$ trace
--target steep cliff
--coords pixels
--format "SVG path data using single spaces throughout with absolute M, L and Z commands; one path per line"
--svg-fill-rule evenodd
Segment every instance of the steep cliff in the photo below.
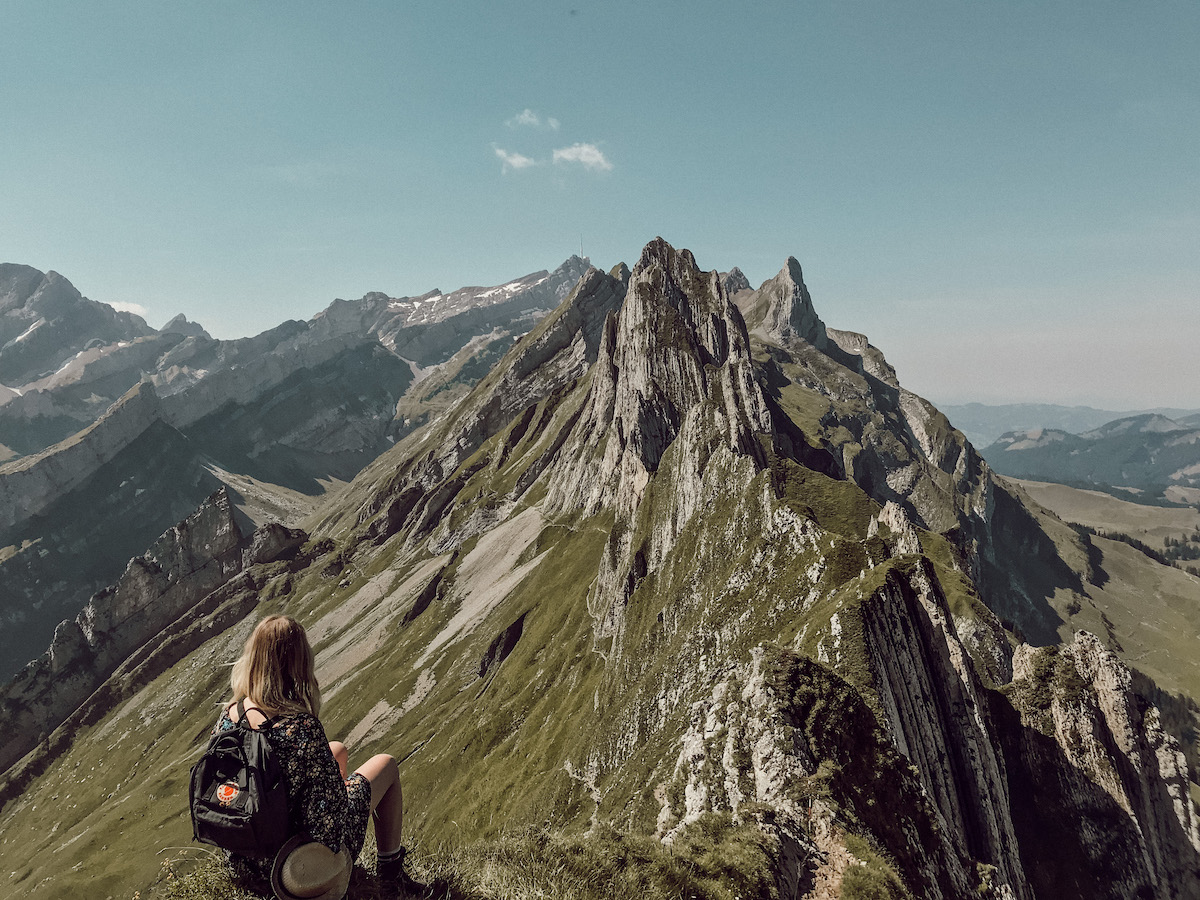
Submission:
M 95 341 L 106 344 L 132 340 L 155 333 L 140 317 L 82 297 L 70 282 L 55 272 L 44 273 L 27 266 L 0 263 L 0 382 L 12 387 L 20 387 L 52 373 Z
M 487 366 L 467 383 L 468 388 L 501 355 L 513 336 L 526 331 L 566 296 L 586 268 L 586 262 L 573 256 L 552 272 L 541 271 L 496 287 L 463 288 L 444 295 L 437 291 L 415 298 L 391 298 L 377 291 L 354 301 L 337 300 L 308 322 L 289 321 L 253 337 L 226 341 L 214 340 L 201 327 L 178 316 L 157 333 L 138 318 L 84 298 L 60 275 L 7 264 L 0 272 L 0 443 L 20 455 L 34 454 L 84 428 L 144 378 L 150 380 L 162 401 L 163 414 L 173 426 L 184 430 L 228 407 L 254 407 L 308 372 L 330 368 L 339 358 L 375 347 L 389 354 L 405 371 L 397 378 L 383 366 L 378 375 L 387 387 L 401 395 L 417 377 L 437 372 L 468 344 L 476 356 L 491 348 Z M 390 430 L 390 418 L 370 429 L 358 451 L 377 455 Z M 341 416 L 355 420 L 354 410 L 340 409 Z M 355 386 L 346 382 L 341 386 L 348 395 Z
M 780 273 L 753 293 L 739 293 L 738 304 L 748 321 L 754 352 L 768 392 L 807 442 L 826 451 L 837 474 L 853 481 L 880 504 L 896 503 L 915 525 L 946 536 L 955 550 L 956 564 L 978 586 L 987 605 L 1028 638 L 1043 643 L 1058 641 L 1064 620 L 1050 602 L 1059 595 L 1084 593 L 1081 578 L 1062 558 L 1062 552 L 1037 519 L 993 473 L 966 438 L 930 403 L 903 388 L 881 351 L 860 334 L 826 327 L 815 311 L 799 265 L 791 258 Z M 1063 530 L 1058 539 L 1079 556 L 1087 555 L 1078 538 Z M 1013 567 L 1006 562 L 1023 555 L 1039 558 L 1037 566 Z
M 776 896 L 1058 897 L 1193 896 L 1198 892 L 1196 822 L 1183 755 L 1123 667 L 1090 637 L 1053 651 L 1018 649 L 989 603 L 1008 597 L 973 579 L 982 568 L 1044 568 L 1037 547 L 1058 547 L 1016 495 L 999 493 L 987 470 L 930 406 L 903 394 L 884 359 L 863 339 L 820 328 L 792 261 L 768 290 L 728 292 L 731 284 L 660 239 L 649 243 L 632 270 L 589 271 L 558 309 L 514 345 L 470 392 L 371 464 L 314 521 L 313 538 L 290 565 L 257 568 L 242 600 L 205 600 L 230 611 L 218 622 L 201 616 L 174 626 L 212 637 L 56 749 L 53 764 L 4 810 L 0 839 L 14 855 L 7 886 L 41 897 L 81 883 L 69 866 L 97 847 L 86 821 L 116 826 L 100 876 L 110 893 L 147 883 L 154 863 L 132 853 L 123 872 L 116 861 L 141 839 L 164 845 L 186 834 L 181 795 L 162 811 L 226 687 L 223 668 L 260 614 L 284 610 L 302 619 L 317 650 L 326 729 L 366 753 L 388 750 L 403 761 L 408 830 L 430 844 L 471 841 L 535 822 L 582 834 L 613 828 L 683 843 L 693 827 L 715 819 L 760 831 Z M 98 755 L 132 754 L 154 786 L 105 783 L 103 797 L 69 782 L 73 767 L 94 765 Z M 81 808 L 55 812 L 56 793 Z M 996 503 L 1012 502 L 1009 518 L 996 518 Z
M 242 514 L 261 522 L 263 508 L 289 507 L 295 522 L 332 486 L 345 481 L 445 404 L 461 398 L 503 353 L 571 290 L 586 265 L 573 257 L 553 272 L 538 272 L 494 288 L 479 287 L 400 300 L 373 293 L 357 301 L 338 301 L 308 322 L 288 322 L 252 338 L 218 342 L 200 327 L 177 318 L 160 332 L 81 296 L 62 278 L 11 265 L 0 271 L 6 328 L 36 316 L 50 316 L 33 331 L 0 349 L 0 364 L 45 332 L 61 337 L 56 366 L 0 390 L 0 457 L 19 456 L 0 465 L 0 677 L 8 677 L 27 662 L 30 649 L 45 646 L 60 619 L 74 617 L 90 595 L 119 576 L 123 564 L 224 482 Z M 113 331 L 121 322 L 137 328 Z
M 0 702 L 0 730 L 9 735 L 0 758 L 0 768 L 8 768 L 71 713 L 131 652 L 178 618 L 181 613 L 240 569 L 242 540 L 227 493 L 221 489 L 194 513 L 167 532 L 143 555 L 131 559 L 120 581 L 92 597 L 77 618 L 59 624 L 47 653 L 27 665 L 5 689 Z
M 35 456 L 19 459 L 0 467 L 0 531 L 8 532 L 43 510 L 84 481 L 146 430 L 161 414 L 157 396 L 149 383 L 142 383 L 133 388 L 93 424 L 78 434 Z
M 1135 690 L 1130 670 L 1093 635 L 1080 631 L 1070 645 L 1036 648 L 1022 644 L 1014 655 L 1014 679 L 1006 691 L 1020 714 L 1019 727 L 1007 710 L 996 717 L 1005 723 L 1002 743 L 1022 800 L 1013 813 L 1031 877 L 1041 896 L 1120 896 L 1195 897 L 1200 890 L 1200 834 L 1196 811 L 1189 797 L 1189 774 L 1178 741 L 1163 730 L 1159 711 Z
M 186 516 L 221 485 L 194 443 L 162 420 L 152 387 L 143 385 L 115 407 L 93 427 L 37 456 L 23 458 L 0 470 L 0 491 L 9 503 L 3 510 L 12 524 L 0 530 L 0 676 L 7 679 L 27 663 L 35 651 L 47 645 L 59 621 L 76 616 L 91 595 L 119 577 L 128 559 L 141 554 L 167 526 Z
M 308 536 L 302 531 L 268 524 L 247 537 L 240 531 L 227 490 L 222 487 L 186 518 L 160 536 L 145 553 L 130 560 L 120 580 L 94 595 L 76 618 L 59 623 L 48 650 L 0 688 L 0 730 L 10 736 L 0 751 L 0 771 L 8 769 L 40 743 L 42 748 L 0 784 L 0 804 L 34 772 L 45 766 L 74 729 L 69 723 L 95 719 L 111 711 L 114 701 L 112 685 L 106 698 L 100 690 L 115 672 L 134 669 L 152 656 L 158 671 L 169 667 L 204 639 L 194 641 L 184 650 L 171 647 L 167 636 L 208 614 L 222 601 L 221 591 L 239 576 L 253 596 L 254 579 L 245 577 L 251 568 L 294 557 Z M 238 619 L 254 604 L 242 604 Z M 66 735 L 55 731 L 68 725 Z

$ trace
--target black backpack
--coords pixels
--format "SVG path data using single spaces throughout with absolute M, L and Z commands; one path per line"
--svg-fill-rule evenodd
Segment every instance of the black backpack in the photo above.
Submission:
M 286 787 L 282 769 L 267 738 L 273 722 L 269 719 L 257 730 L 249 726 L 243 700 L 237 704 L 238 720 L 234 728 L 221 731 L 211 738 L 206 749 L 191 770 L 190 787 L 190 806 L 195 839 L 246 857 L 271 859 L 289 836 Z

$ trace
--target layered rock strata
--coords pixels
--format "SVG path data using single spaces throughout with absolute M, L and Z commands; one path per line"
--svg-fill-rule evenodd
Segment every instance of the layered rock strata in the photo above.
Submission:
M 517 345 L 485 380 L 463 401 L 458 415 L 419 436 L 419 455 L 397 471 L 387 472 L 385 456 L 377 467 L 385 485 L 371 492 L 357 510 L 356 525 L 370 523 L 370 534 L 379 540 L 405 527 L 411 540 L 422 539 L 432 531 L 465 483 L 468 473 L 459 468 L 502 429 L 511 426 L 505 446 L 509 451 L 527 435 L 550 426 L 543 402 L 572 388 L 596 362 L 611 313 L 620 308 L 627 291 L 621 271 L 609 274 L 590 268 L 562 304 Z M 524 476 L 513 493 L 522 493 L 542 470 L 538 467 Z
M 13 529 L 30 517 L 36 515 L 84 481 L 131 443 L 161 416 L 161 409 L 152 385 L 143 382 L 134 387 L 93 424 L 77 435 L 35 456 L 22 458 L 0 467 L 0 533 Z
M 60 623 L 47 652 L 29 664 L 0 690 L 0 730 L 8 736 L 0 753 L 0 771 L 4 771 L 67 718 L 123 662 L 204 598 L 249 566 L 270 561 L 295 552 L 306 536 L 302 532 L 271 524 L 258 530 L 247 542 L 237 524 L 228 492 L 222 488 L 186 519 L 167 531 L 142 555 L 131 560 L 119 582 L 93 596 L 76 619 Z

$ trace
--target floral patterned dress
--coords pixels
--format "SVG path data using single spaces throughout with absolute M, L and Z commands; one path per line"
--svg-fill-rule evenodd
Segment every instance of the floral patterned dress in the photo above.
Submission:
M 268 733 L 268 740 L 283 769 L 287 789 L 289 821 L 293 832 L 306 834 L 337 852 L 344 846 L 349 848 L 352 860 L 357 858 L 363 844 L 370 811 L 371 787 L 367 777 L 355 772 L 343 781 L 322 725 L 316 717 L 306 713 L 276 716 Z M 259 861 L 231 854 L 229 860 L 235 875 L 249 880 L 268 879 L 272 860 Z M 236 727 L 226 708 L 212 730 L 213 734 Z

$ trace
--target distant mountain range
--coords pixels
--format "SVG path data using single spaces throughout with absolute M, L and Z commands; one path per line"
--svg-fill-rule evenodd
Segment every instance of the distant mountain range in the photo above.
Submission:
M 1048 404 L 1013 404 L 991 405 L 976 403 L 962 404 L 942 404 L 938 406 L 977 448 L 988 447 L 1005 433 L 1041 429 L 1052 429 L 1077 434 L 1096 429 L 1109 422 L 1138 415 L 1161 415 L 1183 424 L 1200 425 L 1200 409 L 1154 408 L 1126 411 L 1103 410 L 1085 406 L 1067 406 Z
M 356 301 L 337 300 L 308 322 L 290 321 L 252 338 L 218 341 L 180 315 L 158 331 L 133 315 L 83 297 L 62 275 L 7 263 L 0 271 L 0 678 L 13 674 L 30 659 L 30 647 L 47 645 L 58 622 L 79 612 L 91 594 L 118 579 L 127 562 L 224 484 L 245 531 L 272 519 L 298 523 L 328 489 L 353 477 L 363 466 L 468 391 L 526 330 L 562 301 L 588 266 L 573 256 L 553 272 L 539 271 L 495 287 L 472 287 L 402 299 L 373 292 Z
M 1200 503 L 1200 416 L 1192 415 L 1176 421 L 1159 414 L 1148 413 L 1114 420 L 1077 435 L 1049 427 L 1008 432 L 982 452 L 996 471 L 1016 477 L 1098 488 L 1144 502 Z
M 388 750 L 403 761 L 407 830 L 426 854 L 539 826 L 575 836 L 662 842 L 687 868 L 694 855 L 734 892 L 753 897 L 1102 898 L 1195 896 L 1200 888 L 1200 820 L 1194 802 L 1200 672 L 1189 654 L 1164 653 L 1163 630 L 1185 647 L 1200 596 L 1188 574 L 1058 519 L 996 473 L 941 410 L 903 387 L 882 352 L 863 335 L 825 326 L 793 258 L 756 289 L 738 272 L 703 271 L 691 254 L 656 237 L 634 262 L 603 272 L 579 260 L 496 287 L 396 299 L 375 293 L 244 341 L 216 342 L 189 322 L 159 333 L 120 319 L 96 342 L 55 319 L 87 306 L 58 279 L 19 270 L 8 288 L 20 354 L 0 417 L 14 457 L 0 468 L 5 652 L 37 656 L 0 687 L 1 894 L 34 898 L 148 892 L 169 849 L 187 843 L 186 771 L 228 687 L 226 667 L 261 614 L 284 610 L 303 621 L 315 646 L 326 730 L 367 753 Z M 1109 428 L 1097 440 L 1169 438 L 1165 420 Z M 99 574 L 83 563 L 118 567 L 106 586 L 78 599 Z M 68 350 L 20 345 L 57 328 Z M 748 852 L 709 850 L 739 834 Z

